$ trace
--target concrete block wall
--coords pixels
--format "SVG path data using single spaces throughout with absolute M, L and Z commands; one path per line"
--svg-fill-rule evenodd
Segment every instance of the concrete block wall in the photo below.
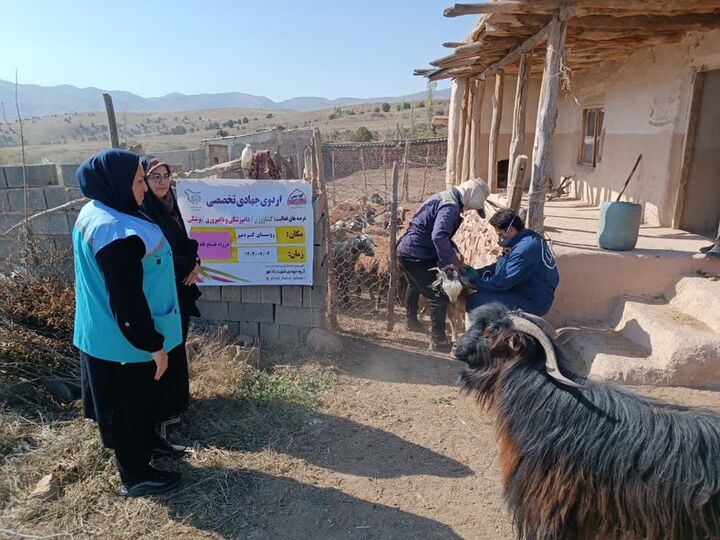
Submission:
M 311 328 L 325 326 L 325 303 L 327 291 L 324 214 L 322 213 L 323 201 L 318 196 L 314 201 L 314 241 L 313 286 L 282 286 L 278 285 L 256 286 L 209 286 L 201 288 L 203 295 L 198 305 L 202 315 L 201 323 L 205 326 L 227 326 L 229 335 L 237 335 L 241 334 L 260 337 L 262 343 L 279 344 L 302 344 Z
M 78 165 L 70 164 L 44 164 L 26 166 L 27 198 L 27 209 L 29 216 L 82 197 L 74 176 Z M 0 235 L 21 221 L 25 214 L 25 191 L 23 187 L 23 170 L 21 166 L 0 167 Z M 78 207 L 40 217 L 31 221 L 31 227 L 34 234 L 50 248 L 67 249 L 71 244 L 71 232 L 80 207 Z M 0 236 L 0 266 L 11 265 L 21 246 L 18 235 L 13 232 L 6 236 Z
M 313 286 L 277 286 L 202 287 L 203 296 L 199 304 L 204 322 L 212 326 L 227 325 L 229 333 L 259 336 L 264 343 L 302 343 L 311 328 L 324 326 L 327 285 L 325 259 L 325 230 L 322 198 L 316 196 L 313 201 L 314 213 L 314 239 Z M 62 164 L 58 165 L 35 165 L 27 167 L 28 201 L 28 213 L 33 214 L 83 197 L 73 177 L 78 165 Z M 24 218 L 24 196 L 21 167 L 0 167 L 0 235 Z M 39 217 L 32 221 L 32 230 L 45 246 L 70 250 L 72 229 L 82 204 L 78 204 L 75 208 Z M 18 234 L 0 236 L 0 271 L 11 267 L 22 246 Z

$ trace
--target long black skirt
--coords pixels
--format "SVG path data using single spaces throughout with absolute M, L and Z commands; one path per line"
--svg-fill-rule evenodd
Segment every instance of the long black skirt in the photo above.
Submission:
M 158 394 L 158 384 L 154 380 L 155 362 L 124 363 L 102 360 L 81 352 L 81 375 L 83 408 L 85 417 L 96 420 L 104 447 L 115 450 L 118 467 L 123 481 L 129 481 L 140 476 L 146 470 L 150 460 L 151 450 L 157 440 L 154 428 L 156 420 L 155 406 Z
M 182 315 L 181 319 L 183 340 L 181 344 L 173 349 L 168 354 L 168 367 L 165 373 L 158 383 L 158 400 L 156 406 L 157 422 L 161 422 L 180 415 L 188 409 L 190 396 L 189 389 L 189 376 L 186 349 L 185 345 L 189 328 L 189 316 Z

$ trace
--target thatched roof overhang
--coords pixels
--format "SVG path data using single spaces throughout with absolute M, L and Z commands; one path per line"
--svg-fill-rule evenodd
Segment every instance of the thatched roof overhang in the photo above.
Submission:
M 429 63 L 433 68 L 416 70 L 415 74 L 433 80 L 456 78 L 484 79 L 503 69 L 509 74 L 515 74 L 520 54 L 534 50 L 544 57 L 547 32 L 552 18 L 557 14 L 568 23 L 564 54 L 564 65 L 575 72 L 580 72 L 606 61 L 626 59 L 640 49 L 680 41 L 691 31 L 704 31 L 720 28 L 720 2 L 716 0 L 497 0 L 470 4 L 457 4 L 445 10 L 445 16 L 480 15 L 473 29 L 463 42 L 446 42 L 445 46 L 452 49 L 452 53 Z M 531 74 L 541 74 L 543 62 L 532 62 Z

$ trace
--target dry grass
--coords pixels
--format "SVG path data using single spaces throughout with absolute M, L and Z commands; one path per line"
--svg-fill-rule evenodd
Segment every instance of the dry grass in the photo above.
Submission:
M 382 140 L 391 139 L 398 136 L 397 126 L 401 127 L 405 136 L 412 136 L 410 110 L 397 111 L 395 103 L 389 112 L 380 114 L 373 112 L 379 104 L 369 103 L 343 107 L 344 114 L 337 118 L 329 118 L 334 109 L 310 111 L 297 111 L 285 109 L 215 109 L 154 113 L 127 113 L 122 120 L 118 117 L 121 143 L 125 140 L 125 126 L 129 131 L 142 125 L 153 126 L 151 131 L 138 135 L 128 134 L 127 141 L 129 145 L 141 144 L 146 152 L 155 152 L 177 150 L 200 147 L 202 139 L 217 137 L 217 129 L 207 129 L 211 122 L 223 124 L 228 120 L 237 120 L 247 116 L 249 123 L 237 124 L 232 128 L 223 128 L 231 135 L 244 135 L 281 126 L 286 129 L 301 128 L 319 128 L 326 140 L 339 141 L 348 141 L 359 127 L 366 127 Z M 26 142 L 26 157 L 28 163 L 40 163 L 44 159 L 58 163 L 78 163 L 107 146 L 106 135 L 101 135 L 95 140 L 82 141 L 83 135 L 77 131 L 82 124 L 87 128 L 93 123 L 99 126 L 106 125 L 105 112 L 100 110 L 96 112 L 74 113 L 30 119 L 24 123 Z M 428 132 L 427 119 L 424 109 L 417 109 L 415 113 L 416 131 L 415 136 L 444 136 L 446 131 L 442 129 L 433 134 Z M 0 148 L 0 164 L 20 163 L 20 147 Z M 159 134 L 177 125 L 183 125 L 189 131 L 184 135 Z M 447 100 L 436 100 L 436 114 L 447 110 Z M 268 113 L 272 113 L 272 118 L 266 118 Z M 189 133 L 191 127 L 197 130 Z M 11 127 L 18 129 L 14 122 Z
M 165 538 L 192 538 L 225 536 L 231 528 L 235 532 L 246 511 L 245 486 L 256 475 L 248 469 L 271 471 L 279 466 L 277 450 L 292 444 L 293 436 L 311 421 L 311 410 L 320 404 L 326 392 L 338 380 L 333 371 L 307 359 L 298 366 L 276 365 L 270 370 L 260 370 L 222 355 L 226 341 L 222 334 L 200 336 L 199 354 L 191 364 L 191 390 L 194 401 L 173 438 L 195 448 L 190 457 L 183 463 L 163 463 L 164 467 L 182 471 L 185 479 L 179 490 L 169 495 L 144 499 L 126 500 L 117 496 L 118 480 L 110 453 L 101 446 L 95 424 L 79 419 L 43 423 L 4 410 L 0 433 L 0 530 L 6 534 L 61 535 L 72 537 Z M 54 494 L 46 501 L 29 495 L 38 480 L 49 473 L 53 473 Z

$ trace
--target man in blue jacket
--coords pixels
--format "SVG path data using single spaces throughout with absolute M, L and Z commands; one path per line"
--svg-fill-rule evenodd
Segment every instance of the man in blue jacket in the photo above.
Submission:
M 541 317 L 549 311 L 554 299 L 554 294 L 559 282 L 557 263 L 553 253 L 546 241 L 533 230 L 525 229 L 522 219 L 510 209 L 502 209 L 493 215 L 489 222 L 493 226 L 499 237 L 498 243 L 505 249 L 503 255 L 499 257 L 496 263 L 477 270 L 465 266 L 465 273 L 471 284 L 477 291 L 469 296 L 467 303 L 467 312 L 481 305 L 495 301 L 499 302 L 512 309 L 519 309 Z
M 435 194 L 425 201 L 413 217 L 406 232 L 398 242 L 397 250 L 399 263 L 408 277 L 408 286 L 406 294 L 406 313 L 408 330 L 418 330 L 422 328 L 417 318 L 419 294 L 425 295 L 430 309 L 432 325 L 431 350 L 450 351 L 451 345 L 446 338 L 445 325 L 447 300 L 443 293 L 435 290 L 431 286 L 438 275 L 430 269 L 434 267 L 459 269 L 460 257 L 457 247 L 451 239 L 462 223 L 461 213 L 472 210 L 476 211 L 484 218 L 484 204 L 490 190 L 484 180 L 476 179 L 464 182 L 445 191 Z

